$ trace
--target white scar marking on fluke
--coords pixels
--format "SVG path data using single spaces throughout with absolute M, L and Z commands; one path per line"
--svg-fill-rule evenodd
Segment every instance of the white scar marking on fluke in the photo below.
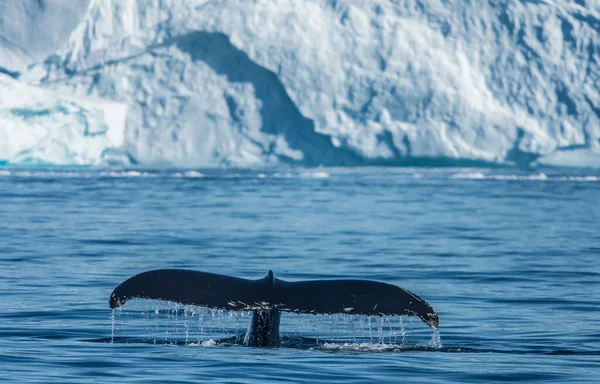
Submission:
M 419 298 L 411 292 L 404 289 L 401 289 L 405 292 L 411 296 L 416 300 L 419 302 L 420 302 L 423 300 Z M 412 302 L 409 303 L 412 304 Z
M 349 308 L 344 308 L 343 311 L 348 312 L 352 311 L 354 308 L 352 307 L 347 307 Z

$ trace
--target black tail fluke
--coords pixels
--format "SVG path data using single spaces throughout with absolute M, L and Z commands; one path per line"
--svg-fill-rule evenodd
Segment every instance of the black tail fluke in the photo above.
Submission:
M 232 310 L 252 311 L 273 309 L 296 313 L 325 314 L 340 313 L 370 315 L 416 315 L 435 330 L 439 327 L 439 318 L 431 306 L 421 298 L 407 290 L 390 284 L 365 280 L 323 280 L 288 282 L 274 278 L 271 270 L 263 279 L 251 280 L 203 272 L 177 269 L 164 269 L 141 273 L 125 281 L 114 290 L 110 298 L 110 307 L 115 308 L 134 298 L 158 299 L 193 305 Z
M 368 280 L 323 280 L 288 282 L 278 280 L 278 288 L 276 294 L 282 306 L 279 310 L 302 313 L 339 313 L 369 315 L 399 315 L 418 316 L 427 324 L 437 330 L 439 326 L 439 318 L 431 306 L 421 298 L 409 291 L 394 285 Z
M 259 280 L 250 280 L 205 272 L 177 269 L 160 269 L 141 273 L 128 279 L 115 288 L 110 298 L 110 308 L 116 308 L 121 306 L 127 301 L 134 298 L 156 299 L 171 301 L 185 304 L 232 310 L 248 310 L 257 309 L 255 303 L 262 301 L 269 296 L 272 289 L 268 284 L 264 284 L 269 275 Z

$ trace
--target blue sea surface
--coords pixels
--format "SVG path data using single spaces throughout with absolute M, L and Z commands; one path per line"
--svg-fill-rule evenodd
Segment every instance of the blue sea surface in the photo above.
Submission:
M 503 382 L 600 383 L 600 172 L 591 170 L 437 169 L 375 168 L 232 170 L 20 169 L 0 168 L 0 383 L 100 383 L 104 382 L 179 383 L 217 382 L 222 383 L 480 383 Z M 281 280 L 356 278 L 378 280 L 408 288 L 429 302 L 441 316 L 439 336 L 417 318 L 282 314 L 281 332 L 290 342 L 275 350 L 216 344 L 222 338 L 245 332 L 250 315 L 136 299 L 114 312 L 108 307 L 109 294 L 121 281 L 137 273 L 156 268 L 186 268 L 255 279 L 272 269 Z

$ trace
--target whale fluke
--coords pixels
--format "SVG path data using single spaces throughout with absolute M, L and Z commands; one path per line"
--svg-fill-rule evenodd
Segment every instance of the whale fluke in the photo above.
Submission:
M 158 299 L 193 305 L 222 309 L 244 311 L 254 311 L 254 316 L 249 334 L 245 340 L 260 340 L 246 343 L 253 346 L 277 346 L 279 337 L 279 311 L 312 314 L 328 314 L 339 313 L 369 315 L 400 315 L 417 316 L 434 329 L 439 328 L 439 317 L 429 304 L 413 293 L 397 286 L 376 281 L 343 279 L 339 280 L 320 280 L 289 282 L 275 278 L 271 270 L 262 279 L 252 280 L 204 272 L 179 269 L 161 269 L 141 273 L 126 280 L 114 289 L 110 298 L 110 308 L 117 308 L 134 298 Z M 256 332 L 260 332 L 263 337 L 257 337 Z
M 269 296 L 271 289 L 266 282 L 265 278 L 254 281 L 240 278 L 204 272 L 180 269 L 161 269 L 141 273 L 126 280 L 115 288 L 110 298 L 110 308 L 119 307 L 129 300 L 135 298 L 157 299 L 171 301 L 185 304 L 232 310 L 251 310 L 255 308 L 248 305 L 243 305 L 240 303 L 254 303 L 258 301 L 263 301 Z

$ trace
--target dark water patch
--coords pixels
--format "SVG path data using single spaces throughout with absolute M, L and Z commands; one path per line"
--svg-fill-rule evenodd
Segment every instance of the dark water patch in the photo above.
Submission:
M 77 241 L 84 244 L 91 245 L 119 246 L 131 246 L 148 245 L 150 242 L 145 242 L 138 239 L 130 239 L 125 238 L 121 239 L 78 239 Z
M 517 370 L 516 372 L 508 373 L 491 373 L 475 374 L 469 375 L 469 379 L 479 382 L 535 382 L 551 380 L 556 380 L 564 377 L 566 375 L 538 372 L 533 373 L 527 372 L 522 372 Z
M 556 350 L 554 351 L 550 351 L 543 354 L 550 355 L 562 356 L 567 355 L 573 355 L 594 356 L 600 356 L 600 350 L 598 351 L 581 351 L 561 350 Z
M 539 304 L 543 304 L 566 308 L 571 308 L 577 305 L 579 310 L 586 310 L 597 306 L 598 302 L 595 301 L 570 300 L 551 297 L 522 297 L 520 298 L 488 298 L 487 300 L 492 303 L 515 304 L 523 305 L 528 304 L 532 305 Z

